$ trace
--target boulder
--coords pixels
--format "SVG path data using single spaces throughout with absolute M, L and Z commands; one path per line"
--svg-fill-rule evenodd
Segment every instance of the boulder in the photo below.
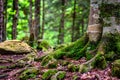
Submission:
M 9 40 L 5 41 L 1 43 L 0 44 L 0 54 L 25 54 L 33 52 L 33 50 L 27 43 L 17 40 Z

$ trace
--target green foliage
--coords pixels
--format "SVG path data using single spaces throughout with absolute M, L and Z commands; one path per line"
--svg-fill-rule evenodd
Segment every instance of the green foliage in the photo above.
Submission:
M 96 67 L 101 69 L 105 69 L 107 67 L 107 63 L 104 56 L 98 56 L 94 62 L 93 65 L 94 63 L 93 67 L 96 68 Z
M 75 72 L 79 71 L 79 65 L 71 64 L 68 65 L 68 70 L 71 72 Z
M 52 3 L 50 0 L 46 0 L 45 5 L 45 20 L 44 35 L 44 39 L 48 41 L 52 46 L 57 45 L 58 31 L 60 25 L 61 13 L 61 1 L 57 0 L 53 0 Z M 28 0 L 20 0 L 19 3 L 19 13 L 18 17 L 17 32 L 17 39 L 21 40 L 23 37 L 28 36 L 30 35 L 29 30 L 29 21 L 28 23 L 29 17 L 29 6 L 30 4 Z M 72 0 L 70 0 L 66 2 L 65 11 L 65 28 L 64 35 L 65 33 L 64 42 L 67 43 L 71 42 L 71 29 L 70 29 L 72 25 L 72 19 L 73 21 L 72 17 L 73 13 L 74 1 Z M 80 19 L 81 21 L 84 17 L 85 22 L 84 23 L 85 26 L 84 27 L 85 31 L 86 29 L 86 28 L 88 21 L 89 8 L 88 4 L 89 6 L 89 1 L 87 0 L 81 1 L 83 0 L 79 0 L 78 2 L 77 0 L 76 7 L 76 23 L 80 23 Z M 16 11 L 13 11 L 13 0 L 8 0 L 7 9 L 7 39 L 11 39 L 12 37 L 12 27 L 13 21 L 12 23 L 13 15 L 14 15 Z M 34 1 L 36 0 L 33 0 L 33 6 L 32 10 L 33 12 L 35 8 L 34 5 Z M 81 25 L 80 24 L 76 24 L 76 26 L 81 27 Z M 42 18 L 42 16 L 40 13 L 40 17 Z M 42 26 L 42 24 L 39 25 Z M 41 12 L 42 14 L 42 9 Z M 80 35 L 82 34 L 77 34 Z M 42 2 L 41 3 L 42 5 Z M 34 16 L 34 13 L 33 14 Z M 34 17 L 33 18 L 34 20 Z M 81 30 L 80 31 L 81 33 Z
M 38 40 L 37 48 L 39 51 L 39 49 L 43 51 L 45 51 L 49 49 L 50 48 L 51 48 L 50 44 L 45 40 Z
M 86 55 L 85 54 L 85 53 L 87 45 L 89 44 L 87 35 L 85 35 L 79 39 L 78 40 L 74 42 L 69 45 L 59 49 L 53 52 L 52 55 L 55 57 L 53 58 L 59 59 L 63 57 L 64 56 L 70 57 L 76 59 L 78 59 Z
M 27 69 L 22 73 L 21 73 L 20 77 L 19 75 L 20 80 L 27 80 L 31 78 L 36 78 L 36 76 L 38 73 L 38 69 L 34 67 L 30 67 L 32 68 Z
M 45 74 L 42 75 L 42 79 L 45 80 L 52 80 L 50 79 L 51 77 L 51 76 L 55 74 L 56 72 L 57 74 L 57 70 L 49 70 L 43 73 Z
M 115 60 L 112 65 L 112 75 L 117 77 L 120 78 L 120 59 L 116 60 Z
M 66 74 L 66 72 L 64 71 L 58 71 L 56 74 L 51 77 L 51 80 L 63 80 Z

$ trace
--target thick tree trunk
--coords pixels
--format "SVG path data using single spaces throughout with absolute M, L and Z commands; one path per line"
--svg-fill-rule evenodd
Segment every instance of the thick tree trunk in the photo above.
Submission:
M 15 13 L 13 16 L 13 20 L 12 33 L 12 39 L 16 39 L 17 37 L 17 28 L 18 16 L 18 0 L 13 0 L 13 10 Z
M 100 20 L 99 13 L 100 15 L 99 10 L 99 3 L 98 5 L 99 1 L 95 0 L 91 0 L 90 6 L 90 10 L 89 19 L 88 27 L 87 31 L 88 35 L 90 41 L 96 43 L 100 40 L 102 32 L 102 28 L 101 24 L 99 20 Z
M 3 12 L 3 0 L 0 0 L 0 42 L 4 41 L 3 40 L 3 32 L 4 20 L 3 15 L 4 17 Z
M 35 33 L 37 40 L 40 34 L 40 8 L 41 0 L 35 0 L 35 17 L 36 25 L 35 23 L 36 28 L 35 32 L 37 33 Z
M 44 28 L 45 18 L 45 0 L 43 0 L 43 6 L 42 4 L 43 8 L 42 19 L 42 30 L 41 35 L 41 39 L 43 39 L 44 32 Z
M 74 6 L 73 19 L 72 30 L 71 29 L 72 33 L 72 42 L 76 40 L 76 34 L 74 33 L 76 33 L 75 29 L 76 31 L 75 27 L 77 26 L 75 25 L 76 19 L 76 0 L 74 0 Z
M 64 21 L 65 9 L 65 0 L 63 0 L 61 1 L 62 9 L 61 20 L 59 30 L 58 40 L 58 44 L 60 44 L 64 43 Z

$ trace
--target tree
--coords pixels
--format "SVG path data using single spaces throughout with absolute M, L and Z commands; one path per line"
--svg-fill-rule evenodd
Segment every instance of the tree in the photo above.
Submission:
M 41 0 L 35 0 L 35 17 L 36 25 L 35 23 L 36 28 L 35 32 L 36 30 L 36 36 L 37 40 L 39 35 L 40 35 L 40 8 Z
M 73 15 L 73 19 L 72 30 L 71 29 L 72 33 L 72 42 L 76 40 L 75 37 L 76 37 L 75 34 L 76 33 L 75 30 L 76 24 L 75 26 L 76 18 L 76 0 L 74 0 L 74 8 Z
M 3 4 L 3 0 L 0 0 L 0 42 L 4 41 L 3 40 L 3 30 L 4 22 L 3 15 L 4 17 L 3 13 L 3 9 L 4 5 Z
M 8 1 L 6 0 L 2 1 L 4 2 L 4 20 L 3 33 L 3 41 L 7 40 L 6 39 L 6 32 L 7 20 L 7 5 Z
M 19 11 L 18 6 L 18 0 L 13 0 L 13 12 L 16 14 L 13 15 L 13 19 L 12 32 L 12 39 L 16 39 L 17 37 L 17 29 L 18 17 L 18 9 Z
M 61 18 L 59 30 L 58 41 L 59 45 L 60 44 L 64 43 L 64 23 L 65 11 L 65 0 L 61 0 L 61 6 L 62 4 L 61 11 L 62 9 Z
M 44 28 L 45 18 L 45 0 L 43 0 L 42 9 L 43 9 L 42 14 L 42 28 L 41 35 L 41 39 L 43 39 L 44 32 Z

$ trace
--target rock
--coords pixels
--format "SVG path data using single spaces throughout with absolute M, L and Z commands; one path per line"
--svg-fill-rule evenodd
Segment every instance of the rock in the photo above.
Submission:
M 117 77 L 120 78 L 120 59 L 116 60 L 115 60 L 112 65 L 112 75 Z
M 9 40 L 5 41 L 1 43 L 0 44 L 0 54 L 25 54 L 33 52 L 33 50 L 28 44 L 18 40 Z

